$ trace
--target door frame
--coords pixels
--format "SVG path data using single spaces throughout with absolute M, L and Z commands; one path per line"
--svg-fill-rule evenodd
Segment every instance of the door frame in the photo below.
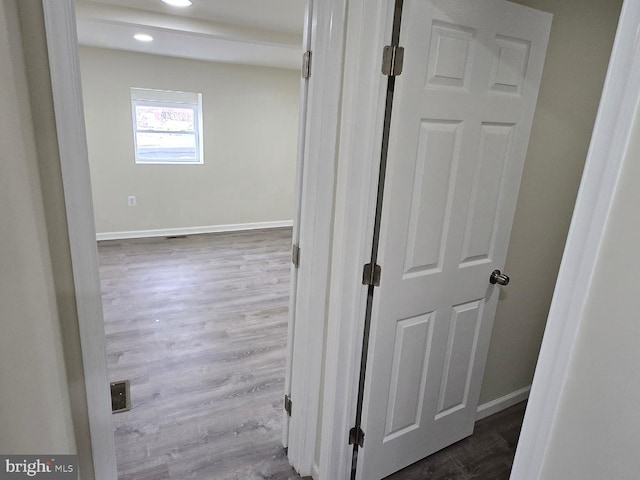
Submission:
M 43 0 L 43 8 L 54 109 L 68 229 L 75 298 L 77 309 L 91 444 L 91 448 L 95 478 L 99 480 L 111 480 L 117 478 L 117 468 L 106 357 L 106 347 L 92 199 L 79 67 L 74 0 Z
M 292 246 L 292 260 L 290 277 L 291 287 L 291 292 L 289 300 L 287 338 L 287 346 L 284 389 L 285 396 L 291 397 L 292 366 L 293 360 L 293 348 L 295 333 L 295 314 L 297 295 L 298 269 L 293 260 L 294 248 L 300 244 L 300 224 L 302 212 L 301 202 L 297 201 L 295 207 L 291 242 Z M 300 81 L 299 108 L 295 192 L 295 199 L 301 199 L 303 188 L 305 147 L 306 139 L 306 124 L 308 109 L 309 78 L 301 75 Z M 302 46 L 304 52 L 311 51 L 312 12 L 314 0 L 305 0 L 305 7 Z M 289 441 L 289 415 L 282 415 L 282 444 L 287 449 Z
M 294 374 L 292 384 L 294 406 L 289 426 L 297 448 L 290 449 L 290 461 L 303 476 L 311 474 L 316 445 L 324 340 L 324 322 L 326 317 L 334 201 L 335 157 L 338 142 L 346 9 L 346 0 L 321 1 L 313 10 L 311 43 L 313 52 L 312 79 L 309 84 L 309 98 L 305 145 L 300 244 L 303 253 L 298 274 L 295 345 L 293 357 Z M 94 478 L 98 480 L 112 480 L 117 477 L 117 470 L 106 357 L 106 347 L 87 147 L 74 6 L 73 0 L 42 0 L 53 99 L 66 211 L 86 389 Z
M 390 40 L 393 0 L 350 0 L 347 24 L 347 46 L 345 54 L 344 95 L 338 161 L 332 267 L 326 342 L 322 428 L 318 480 L 345 480 L 349 478 L 352 458 L 347 432 L 354 425 L 366 296 L 366 290 L 360 283 L 363 265 L 368 261 L 371 245 L 380 142 L 384 109 L 384 88 L 387 79 L 379 73 L 382 48 Z M 518 480 L 532 480 L 540 478 L 542 462 L 551 433 L 579 324 L 579 314 L 585 301 L 600 241 L 640 95 L 640 47 L 636 34 L 640 20 L 640 2 L 625 0 L 623 7 L 598 114 L 557 284 L 511 477 Z
M 288 455 L 290 462 L 301 476 L 318 475 L 315 459 L 316 446 L 319 439 L 319 417 L 321 398 L 325 329 L 331 272 L 330 265 L 332 242 L 335 179 L 337 166 L 336 153 L 338 147 L 342 92 L 345 24 L 348 0 L 321 0 L 313 3 L 311 38 L 311 75 L 308 87 L 308 110 L 304 151 L 305 161 L 302 191 L 302 209 L 300 229 L 300 261 L 298 274 L 291 388 L 292 411 L 289 427 Z
M 331 278 L 325 359 L 322 428 L 318 480 L 345 480 L 349 478 L 352 460 L 351 447 L 348 442 L 348 432 L 355 422 L 367 293 L 367 287 L 362 285 L 363 265 L 370 261 L 372 244 L 384 114 L 387 77 L 381 73 L 382 49 L 390 42 L 395 1 L 350 0 L 347 24 L 347 47 L 345 53 L 345 63 L 343 105 L 339 147 Z

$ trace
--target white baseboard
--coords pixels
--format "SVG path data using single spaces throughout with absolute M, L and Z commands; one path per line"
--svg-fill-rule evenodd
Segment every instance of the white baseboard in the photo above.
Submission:
M 319 467 L 317 463 L 314 463 L 312 467 L 311 477 L 315 480 L 318 480 L 320 476 L 319 475 Z
M 196 234 L 215 233 L 275 228 L 290 227 L 294 224 L 292 220 L 260 222 L 237 224 L 176 228 L 130 231 L 96 233 L 97 241 L 143 238 L 153 237 L 179 236 Z
M 504 396 L 481 405 L 478 407 L 477 412 L 476 420 L 480 420 L 492 415 L 528 399 L 531 386 L 528 386 L 508 394 Z

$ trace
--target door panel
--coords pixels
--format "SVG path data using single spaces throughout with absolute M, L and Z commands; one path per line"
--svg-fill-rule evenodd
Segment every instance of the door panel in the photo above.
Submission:
M 428 314 L 417 317 L 398 321 L 396 327 L 395 346 L 393 358 L 391 388 L 389 394 L 385 440 L 406 432 L 409 429 L 416 428 L 420 423 L 420 418 L 424 396 L 423 384 L 426 377 L 429 346 L 431 342 L 433 330 L 434 317 L 433 312 Z M 419 358 L 421 362 L 414 362 Z
M 374 295 L 363 411 L 365 441 L 358 458 L 358 478 L 368 480 L 380 479 L 472 433 L 499 288 L 488 283 L 490 272 L 503 267 L 538 90 L 551 21 L 547 14 L 499 0 L 405 0 L 399 43 L 405 48 L 404 71 L 396 80 L 380 238 L 379 263 L 382 267 L 381 284 Z
M 515 125 L 487 123 L 483 123 L 481 127 L 479 155 L 475 170 L 465 229 L 461 266 L 471 265 L 475 262 L 482 261 L 491 262 L 493 255 L 498 224 L 496 223 L 499 203 L 504 184 L 507 162 L 510 156 Z
M 450 321 L 442 380 L 436 417 L 438 419 L 463 407 L 467 404 L 474 357 L 473 352 L 477 344 L 483 304 L 482 300 L 475 301 L 453 307 Z
M 444 121 L 426 121 L 421 121 L 418 145 L 418 151 L 415 161 L 415 178 L 410 206 L 411 212 L 405 262 L 405 275 L 423 275 L 441 269 L 445 245 L 443 236 L 447 229 L 450 212 L 454 175 L 459 150 L 460 130 L 460 122 Z

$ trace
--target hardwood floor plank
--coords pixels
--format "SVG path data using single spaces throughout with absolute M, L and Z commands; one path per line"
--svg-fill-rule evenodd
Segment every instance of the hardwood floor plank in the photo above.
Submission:
M 386 480 L 508 480 L 512 466 L 515 450 L 523 419 L 526 406 L 526 401 L 510 408 L 477 422 L 473 435 L 422 460 L 386 478 Z
M 120 480 L 253 479 L 299 479 L 288 463 L 280 438 L 287 328 L 290 261 L 290 228 L 261 231 L 200 235 L 179 239 L 148 239 L 98 242 L 110 380 L 130 379 L 132 410 L 113 416 Z
M 98 242 L 110 381 L 130 379 L 132 410 L 113 415 L 119 480 L 301 480 L 289 465 L 280 438 L 286 347 L 290 264 L 290 228 L 261 231 L 200 235 L 179 239 L 146 239 Z M 524 411 L 524 403 L 476 423 L 474 435 L 392 475 L 387 480 L 508 480 Z

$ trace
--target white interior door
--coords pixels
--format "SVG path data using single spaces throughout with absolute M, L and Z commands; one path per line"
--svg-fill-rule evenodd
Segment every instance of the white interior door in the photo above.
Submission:
M 364 445 L 358 457 L 358 479 L 375 480 L 386 476 L 472 433 L 499 290 L 488 281 L 493 269 L 503 269 L 550 29 L 551 15 L 501 0 L 404 0 L 399 44 L 405 48 L 404 71 L 397 79 L 392 118 L 378 262 L 382 268 L 381 283 L 374 297 L 363 410 Z

